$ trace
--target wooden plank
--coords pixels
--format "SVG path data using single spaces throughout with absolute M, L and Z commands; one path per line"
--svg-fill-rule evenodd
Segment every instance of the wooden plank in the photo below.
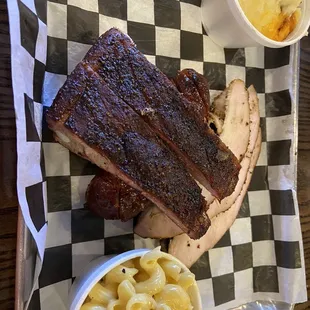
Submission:
M 307 281 L 308 298 L 308 302 L 295 307 L 299 310 L 306 309 L 310 309 L 310 232 L 310 38 L 306 37 L 301 42 L 301 53 L 300 76 L 299 110 L 299 134 L 298 157 L 298 179 L 297 188 L 302 230 L 305 256 Z
M 7 9 L 5 3 L 1 2 L 0 5 L 0 96 L 0 189 L 0 282 L 0 309 L 7 310 L 14 309 L 15 277 L 16 245 L 17 213 L 16 176 L 16 135 L 12 91 L 10 64 L 10 44 Z

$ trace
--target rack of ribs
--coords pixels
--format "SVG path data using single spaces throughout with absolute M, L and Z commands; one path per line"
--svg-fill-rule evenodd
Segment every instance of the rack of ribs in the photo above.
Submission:
M 221 200 L 232 193 L 238 180 L 240 165 L 237 159 L 202 118 L 198 118 L 190 102 L 162 72 L 148 61 L 138 50 L 130 38 L 113 27 L 112 29 L 102 35 L 71 74 L 57 95 L 47 114 L 48 125 L 55 133 L 56 140 L 77 154 L 93 162 L 103 169 L 116 176 L 154 203 L 186 233 L 194 239 L 201 237 L 209 227 L 210 221 L 206 213 L 207 207 L 196 180 L 210 191 L 212 195 Z
M 146 58 L 137 48 L 132 39 L 113 27 L 100 37 L 82 61 L 96 71 L 112 91 L 144 119 L 152 129 L 175 153 L 195 179 L 205 187 L 212 195 L 220 200 L 231 194 L 237 184 L 240 167 L 239 161 L 220 139 L 200 117 L 200 121 L 190 102 L 158 68 L 149 62 Z
M 209 227 L 210 221 L 206 214 L 205 202 L 198 185 L 175 155 L 154 132 L 151 128 L 133 109 L 114 93 L 92 68 L 81 63 L 74 70 L 58 93 L 51 107 L 47 113 L 47 121 L 50 127 L 55 133 L 55 139 L 72 151 L 96 164 L 101 168 L 116 176 L 150 200 L 154 203 L 185 232 L 195 239 L 201 237 Z

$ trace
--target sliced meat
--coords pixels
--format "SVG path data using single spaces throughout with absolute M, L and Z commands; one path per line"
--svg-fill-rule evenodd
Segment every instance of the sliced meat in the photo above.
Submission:
M 183 233 L 177 225 L 173 222 L 156 206 L 153 206 L 144 210 L 138 218 L 137 223 L 134 228 L 134 233 L 138 235 L 143 238 L 161 239 L 170 238 L 178 235 Z
M 118 177 L 127 184 L 137 190 L 143 195 L 154 203 L 185 232 L 193 238 L 199 238 L 205 233 L 210 223 L 205 211 L 205 203 L 199 187 L 186 170 L 182 164 L 170 150 L 133 109 L 114 93 L 98 75 L 89 67 L 80 63 L 60 90 L 47 114 L 47 122 L 56 135 L 56 140 L 75 153 L 88 159 L 103 169 Z
M 261 145 L 261 134 L 259 126 L 260 119 L 258 98 L 255 90 L 253 86 L 249 86 L 248 90 L 250 113 L 250 135 L 246 153 L 242 160 L 241 165 L 242 167 L 239 174 L 239 181 L 233 194 L 225 199 L 220 203 L 216 202 L 212 203 L 207 213 L 211 219 L 212 226 L 208 232 L 201 239 L 196 241 L 192 240 L 185 234 L 178 235 L 171 241 L 168 252 L 181 259 L 184 264 L 189 267 L 195 263 L 203 253 L 214 246 L 218 242 L 233 223 L 237 216 L 251 179 L 253 171 L 259 157 Z M 185 249 L 188 249 L 186 258 L 182 253 Z
M 246 151 L 248 145 L 250 130 L 249 131 L 250 120 L 249 95 L 245 86 L 245 83 L 241 80 L 233 80 L 230 84 L 226 90 L 225 109 L 225 119 L 223 125 L 222 132 L 220 136 L 222 140 L 227 146 L 229 142 L 229 147 L 235 156 L 240 160 L 242 159 Z
M 147 60 L 144 55 L 140 53 L 130 38 L 116 29 L 111 29 L 102 36 L 86 55 L 83 61 L 93 68 L 101 77 L 115 94 L 122 99 L 133 109 L 151 126 L 153 130 L 177 155 L 192 175 L 218 199 L 222 199 L 232 193 L 237 182 L 240 165 L 237 159 L 213 131 L 203 122 L 197 122 L 196 114 L 192 111 L 190 102 L 184 97 L 164 74 Z
M 93 178 L 88 186 L 86 193 L 86 200 L 85 207 L 86 207 L 99 216 L 109 220 L 118 220 L 127 221 L 138 215 L 142 211 L 155 205 L 152 202 L 146 198 L 138 191 L 129 186 L 117 177 L 103 170 Z
M 211 220 L 211 226 L 208 232 L 199 240 L 193 240 L 185 234 L 182 234 L 173 238 L 169 245 L 169 254 L 171 254 L 181 261 L 189 268 L 207 251 L 215 245 L 219 241 L 234 222 L 238 214 L 252 177 L 253 172 L 257 162 L 260 153 L 261 141 L 261 133 L 259 133 L 251 159 L 250 167 L 247 173 L 246 181 L 239 195 L 234 203 L 229 210 L 218 215 Z
M 248 89 L 249 100 L 250 112 L 250 137 L 248 147 L 249 151 L 254 150 L 255 144 L 256 141 L 259 134 L 260 124 L 259 100 L 257 94 L 257 93 L 253 85 L 251 85 Z
M 241 161 L 241 169 L 239 172 L 239 179 L 235 189 L 233 193 L 228 197 L 224 199 L 219 203 L 213 202 L 210 206 L 207 212 L 210 218 L 216 217 L 216 215 L 229 209 L 240 193 L 246 180 L 248 171 L 251 163 L 252 154 L 254 150 L 255 145 L 259 132 L 260 117 L 259 110 L 259 104 L 256 92 L 253 86 L 250 86 L 247 91 L 247 94 L 249 98 L 247 101 L 248 109 L 250 110 L 249 117 L 249 124 L 243 122 L 242 126 L 240 122 L 240 117 L 233 114 L 226 115 L 224 124 L 226 124 L 231 116 L 235 118 L 240 125 L 235 131 L 240 137 L 237 147 L 232 147 L 235 151 L 240 153 Z M 230 94 L 227 99 L 234 98 L 236 94 L 234 94 L 236 90 L 231 89 L 229 92 Z M 246 108 L 240 112 L 242 113 L 237 112 L 236 114 L 248 119 L 248 116 L 244 116 L 244 111 Z M 236 144 L 237 142 L 233 137 L 230 140 L 235 142 Z M 231 101 L 236 105 L 235 99 Z M 237 88 L 239 87 L 242 89 L 240 84 Z M 239 94 L 238 98 L 241 98 Z M 239 109 L 243 109 L 240 106 Z
M 144 210 L 138 218 L 137 222 L 134 228 L 134 233 L 144 238 L 161 239 L 171 238 L 183 233 L 183 231 L 173 222 L 156 206 L 152 206 L 152 207 Z
M 258 101 L 255 90 L 252 85 L 247 92 L 243 81 L 238 80 L 234 80 L 224 92 L 225 94 L 225 112 L 223 126 L 223 131 L 220 136 L 226 143 L 229 148 L 234 150 L 235 154 L 242 159 L 238 182 L 232 194 L 224 199 L 220 202 L 209 199 L 208 202 L 209 208 L 207 213 L 211 219 L 218 214 L 225 211 L 230 208 L 240 193 L 242 189 L 247 176 L 251 157 L 257 137 L 259 129 L 259 118 Z M 169 225 L 162 226 L 161 223 L 169 221 L 164 213 L 157 212 L 154 207 L 144 211 L 139 218 L 135 230 L 137 234 L 144 237 L 159 238 L 170 238 L 182 233 L 182 232 L 171 220 Z
M 214 114 L 218 116 L 220 120 L 224 121 L 226 112 L 226 98 L 228 94 L 228 89 L 226 88 L 220 95 L 215 98 L 211 106 L 211 107 L 210 111 Z

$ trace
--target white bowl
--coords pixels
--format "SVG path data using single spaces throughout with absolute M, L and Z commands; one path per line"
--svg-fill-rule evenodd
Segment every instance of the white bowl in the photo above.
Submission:
M 116 256 L 105 256 L 98 258 L 94 260 L 86 267 L 82 273 L 82 275 L 76 278 L 70 290 L 69 297 L 69 309 L 72 310 L 80 310 L 80 309 L 88 294 L 93 287 L 100 279 L 104 277 L 107 273 L 118 265 L 135 258 L 140 257 L 150 251 L 149 249 L 139 249 L 135 250 L 129 251 Z M 198 287 L 196 281 L 195 284 L 190 287 L 188 292 L 190 296 L 193 306 L 193 310 L 202 310 L 201 298 Z M 163 257 L 167 257 L 165 258 L 176 261 L 181 266 L 184 271 L 189 271 L 189 269 L 181 262 L 170 254 L 163 253 Z
M 201 10 L 202 14 L 202 22 L 206 31 L 212 40 L 220 46 L 227 48 L 235 48 L 252 47 L 261 45 L 273 48 L 279 48 L 294 44 L 307 34 L 308 29 L 310 25 L 310 2 L 307 0 L 303 0 L 301 7 L 301 15 L 300 20 L 294 30 L 284 41 L 280 42 L 275 41 L 268 38 L 262 34 L 253 26 L 244 13 L 240 5 L 238 0 L 202 0 Z

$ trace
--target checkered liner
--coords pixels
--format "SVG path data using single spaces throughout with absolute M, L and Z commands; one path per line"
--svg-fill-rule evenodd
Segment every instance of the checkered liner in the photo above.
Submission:
M 47 16 L 45 0 L 13 0 L 9 5 L 11 28 L 15 17 L 18 34 L 11 34 L 12 50 L 18 49 L 18 53 L 12 52 L 14 94 L 17 122 L 19 155 L 18 170 L 19 174 L 18 191 L 21 207 L 27 224 L 36 240 L 40 256 L 43 256 L 47 222 L 48 226 L 43 267 L 28 309 L 66 309 L 66 302 L 70 285 L 86 264 L 98 256 L 120 253 L 135 248 L 154 247 L 156 242 L 133 235 L 133 222 L 106 221 L 95 216 L 83 208 L 85 189 L 98 168 L 54 142 L 51 131 L 47 128 L 44 113 L 69 74 L 100 35 L 111 27 L 116 27 L 129 34 L 147 58 L 169 76 L 174 76 L 179 69 L 192 68 L 204 74 L 209 79 L 212 97 L 221 92 L 232 79 L 239 78 L 245 81 L 247 86 L 254 84 L 260 100 L 261 123 L 263 140 L 261 154 L 247 194 L 237 219 L 232 227 L 215 247 L 204 254 L 192 268 L 198 281 L 202 296 L 204 308 L 225 309 L 259 299 L 271 299 L 294 303 L 306 300 L 304 263 L 295 187 L 295 148 L 294 135 L 297 129 L 294 125 L 295 112 L 290 94 L 293 90 L 292 79 L 292 56 L 289 48 L 279 49 L 257 48 L 235 49 L 223 49 L 214 44 L 203 30 L 200 18 L 200 0 L 61 0 L 47 1 Z M 16 85 L 22 68 L 23 85 Z M 43 126 L 41 121 L 43 104 Z

